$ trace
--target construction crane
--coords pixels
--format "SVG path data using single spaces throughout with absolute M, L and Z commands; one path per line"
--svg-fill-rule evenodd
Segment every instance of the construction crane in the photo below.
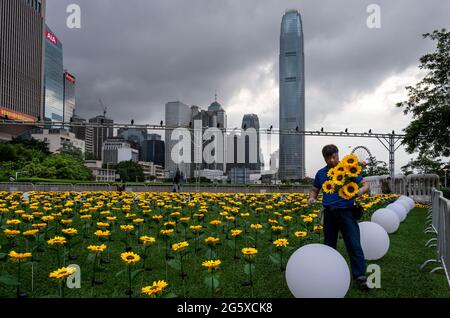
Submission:
M 107 106 L 104 105 L 101 99 L 99 99 L 99 102 L 102 108 L 104 118 L 105 117 L 106 117 L 107 110 Z

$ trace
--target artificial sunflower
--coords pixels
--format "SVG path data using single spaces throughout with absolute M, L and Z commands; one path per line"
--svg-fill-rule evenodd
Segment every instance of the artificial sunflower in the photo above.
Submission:
M 333 182 L 334 184 L 339 186 L 344 184 L 345 180 L 345 176 L 346 176 L 345 172 L 337 171 L 333 177 Z
M 178 243 L 176 243 L 172 244 L 172 250 L 177 251 L 181 251 L 188 247 L 189 245 L 190 244 L 186 241 Z
M 194 225 L 190 226 L 190 229 L 194 231 L 198 231 L 202 230 L 203 226 L 201 225 Z
M 251 229 L 252 229 L 256 231 L 262 229 L 262 225 L 260 224 L 252 224 L 250 225 Z
M 8 255 L 12 260 L 17 261 L 21 261 L 26 259 L 32 257 L 32 253 L 18 253 L 14 251 L 10 251 L 10 253 Z
M 147 295 L 151 297 L 156 297 L 156 293 L 157 294 L 163 291 L 168 285 L 165 281 L 161 280 L 160 281 L 156 281 L 151 285 L 143 287 L 141 290 L 142 293 Z
M 72 267 L 62 267 L 64 268 L 60 268 L 50 273 L 48 277 L 53 278 L 57 280 L 62 280 L 70 276 L 76 272 L 76 268 Z
M 330 168 L 327 173 L 327 175 L 329 178 L 333 178 L 334 175 L 336 171 L 334 168 Z
M 278 239 L 274 241 L 273 244 L 274 245 L 277 247 L 286 247 L 289 243 L 287 239 Z
M 56 236 L 53 238 L 48 240 L 47 243 L 50 245 L 62 245 L 67 243 L 66 237 Z
M 122 261 L 129 265 L 132 264 L 139 262 L 141 258 L 138 254 L 131 252 L 123 252 L 125 253 L 121 253 L 121 257 Z
M 356 164 L 352 165 L 347 165 L 346 168 L 346 172 L 349 177 L 359 177 L 357 176 L 361 173 L 362 167 L 360 165 Z
M 32 230 L 24 231 L 23 234 L 25 236 L 34 236 L 38 234 L 39 232 L 39 230 L 37 229 Z
M 91 245 L 86 248 L 89 250 L 89 251 L 97 253 L 101 253 L 105 250 L 107 246 L 104 244 L 100 244 L 102 245 Z
M 345 164 L 346 165 L 352 165 L 357 164 L 359 160 L 356 154 L 351 154 L 344 157 L 341 162 Z
M 6 229 L 5 228 L 4 233 L 7 237 L 12 237 L 17 235 L 21 233 L 19 230 L 14 230 Z
M 220 240 L 220 238 L 210 237 L 206 237 L 208 238 L 204 239 L 204 242 L 209 245 L 213 245 L 217 244 Z
M 66 235 L 71 236 L 75 235 L 79 232 L 74 228 L 69 228 L 67 229 L 63 229 L 61 232 Z
M 109 230 L 101 231 L 103 230 L 98 230 L 94 233 L 97 237 L 101 238 L 102 237 L 107 237 L 111 235 L 109 234 L 111 234 Z
M 204 261 L 201 265 L 209 270 L 214 270 L 218 268 L 221 264 L 221 260 L 207 260 L 209 261 Z
M 156 241 L 154 237 L 145 236 L 141 236 L 139 240 L 145 245 L 156 243 L 154 242 Z
M 335 170 L 335 174 L 338 173 L 345 173 L 345 166 L 342 161 L 338 163 L 333 169 Z
M 324 193 L 328 193 L 330 194 L 334 193 L 335 189 L 334 190 L 335 184 L 332 182 L 334 181 L 327 181 L 323 183 L 322 188 L 322 189 Z
M 256 255 L 258 253 L 257 249 L 253 248 L 244 248 L 240 251 L 246 256 L 251 256 L 249 257 Z
M 234 229 L 230 231 L 232 236 L 234 237 L 239 236 L 242 232 L 242 230 Z
M 357 194 L 359 189 L 358 185 L 354 182 L 350 182 L 342 188 L 343 190 L 343 191 L 347 197 L 352 198 Z
M 293 234 L 298 238 L 302 238 L 307 236 L 307 231 L 298 231 Z
M 339 189 L 338 194 L 340 197 L 346 200 L 350 200 L 351 198 L 352 197 L 348 197 L 346 193 L 345 194 L 344 189 L 343 187 Z

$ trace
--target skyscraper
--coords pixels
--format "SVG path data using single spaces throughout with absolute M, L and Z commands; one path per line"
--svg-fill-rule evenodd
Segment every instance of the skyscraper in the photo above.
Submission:
M 245 164 L 246 168 L 256 171 L 261 170 L 261 158 L 260 139 L 259 130 L 260 128 L 258 115 L 254 114 L 245 114 L 242 121 L 242 126 L 241 128 L 245 130 L 251 128 L 255 129 L 257 134 L 256 137 L 257 141 L 256 143 L 256 147 L 252 147 L 250 144 L 250 138 L 246 136 L 245 145 Z M 256 162 L 250 159 L 256 158 Z M 250 153 L 255 151 L 256 148 L 256 153 Z
M 76 104 L 75 96 L 75 92 L 76 78 L 71 74 L 66 71 L 65 73 L 64 71 L 64 77 L 63 82 L 64 80 L 64 117 L 63 115 L 64 122 L 70 122 L 71 119 L 74 115 Z
M 25 121 L 34 121 L 43 116 L 43 70 L 44 38 L 45 0 L 26 1 L 22 0 L 0 0 L 0 116 L 14 120 Z
M 197 106 L 191 106 L 192 116 L 192 123 L 198 120 L 202 121 L 201 122 L 202 130 L 202 136 L 207 128 L 214 128 L 223 129 L 227 127 L 227 117 L 226 113 L 221 104 L 217 102 L 217 96 L 215 101 L 210 104 L 207 110 L 204 110 Z M 221 170 L 225 173 L 226 164 L 221 162 L 208 163 L 207 164 L 203 157 L 201 164 L 195 164 L 195 170 L 201 170 L 205 169 L 216 170 Z M 201 153 L 203 153 L 204 148 L 211 144 L 211 146 L 214 142 L 214 137 L 209 141 L 202 141 L 201 147 L 199 144 Z M 218 149 L 216 150 L 222 152 L 225 156 L 226 150 L 226 144 L 224 143 L 224 148 L 220 150 Z M 192 149 L 192 155 L 194 159 L 194 146 Z M 211 155 L 215 155 L 215 148 Z
M 45 67 L 44 71 L 45 79 L 44 85 L 45 89 L 44 116 L 45 121 L 54 122 L 62 122 L 64 118 L 64 80 L 63 73 L 64 75 L 63 60 L 63 47 L 61 42 L 55 35 L 48 26 L 46 26 L 45 41 Z
M 85 142 L 85 153 L 94 154 L 94 139 L 93 141 L 94 128 L 92 127 L 85 127 L 84 125 L 80 125 L 75 127 L 71 127 L 70 131 L 74 133 L 77 139 L 84 140 Z M 80 117 L 75 114 L 74 114 L 72 118 L 73 118 L 73 123 L 84 124 L 86 123 L 86 119 Z
M 155 164 L 159 165 L 164 168 L 165 166 L 165 144 L 163 140 L 152 138 L 154 139 L 148 139 L 143 142 L 142 149 L 142 155 L 143 161 L 149 162 L 153 162 Z
M 89 123 L 94 124 L 98 124 L 98 127 L 91 127 L 92 133 L 92 149 L 95 159 L 100 160 L 102 159 L 102 146 L 104 141 L 109 138 L 113 136 L 113 129 L 112 124 L 114 123 L 113 120 L 107 118 L 103 115 L 100 115 L 93 118 L 89 119 Z M 86 130 L 86 145 L 91 144 L 91 140 L 87 140 L 88 135 Z M 88 152 L 88 146 L 85 151 Z M 111 123 L 110 127 L 106 126 Z
M 280 130 L 285 131 L 305 131 L 305 93 L 303 33 L 301 15 L 297 10 L 287 10 L 282 19 L 280 39 L 279 72 L 279 122 Z M 298 179 L 304 178 L 305 174 L 305 139 L 304 135 L 288 135 L 280 133 L 279 142 L 279 176 L 281 180 Z
M 174 153 L 172 157 L 172 151 L 175 145 L 179 143 L 179 141 L 170 139 L 175 128 L 189 128 L 189 124 L 191 123 L 191 110 L 189 106 L 179 101 L 171 102 L 165 104 L 165 123 L 166 127 L 165 134 L 165 168 L 173 178 L 178 168 L 185 178 L 191 178 L 192 172 L 192 159 L 190 151 L 189 154 L 189 162 L 181 162 L 182 154 L 178 153 Z M 189 138 L 189 136 L 183 136 L 183 138 Z

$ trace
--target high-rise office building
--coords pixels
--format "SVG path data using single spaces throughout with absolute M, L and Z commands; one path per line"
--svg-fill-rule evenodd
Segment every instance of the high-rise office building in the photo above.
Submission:
M 70 130 L 70 131 L 74 133 L 77 139 L 84 140 L 85 142 L 85 153 L 94 154 L 94 147 L 93 142 L 94 144 L 93 135 L 94 131 L 92 127 L 87 127 L 83 125 L 86 124 L 86 119 L 82 118 L 75 114 L 74 114 L 72 118 L 72 122 L 78 124 L 77 126 L 72 126 Z
M 182 173 L 185 178 L 192 178 L 192 159 L 191 152 L 188 154 L 189 162 L 182 162 L 182 155 L 187 155 L 176 151 L 172 153 L 173 148 L 179 143 L 179 140 L 171 140 L 172 134 L 175 128 L 189 128 L 189 124 L 192 123 L 191 116 L 191 110 L 189 106 L 179 101 L 171 102 L 165 104 L 165 123 L 166 127 L 165 134 L 165 167 L 168 172 L 170 177 L 174 177 L 177 169 Z M 189 136 L 184 136 L 180 138 L 189 138 Z
M 46 0 L 0 0 L 0 117 L 22 121 L 34 121 L 43 116 L 43 96 L 44 67 L 43 63 L 45 25 L 44 24 Z
M 289 10 L 283 15 L 281 25 L 279 65 L 279 125 L 281 131 L 305 131 L 305 92 L 303 34 L 302 22 L 300 13 L 296 10 Z M 280 133 L 279 142 L 279 176 L 281 180 L 300 179 L 304 178 L 305 174 L 305 139 L 304 135 L 286 134 Z
M 142 155 L 143 161 L 150 162 L 151 162 L 164 168 L 165 166 L 165 145 L 164 141 L 154 139 L 144 140 L 142 147 Z
M 131 144 L 132 148 L 137 149 L 139 152 L 139 160 L 141 161 L 145 160 L 143 158 L 142 149 L 144 141 L 147 139 L 147 130 L 143 128 L 120 128 L 117 133 L 117 137 L 121 138 L 127 141 Z
M 63 82 L 64 84 L 64 112 L 63 121 L 66 122 L 70 122 L 71 119 L 74 115 L 76 104 L 75 94 L 76 80 L 75 76 L 74 76 L 66 71 L 63 76 L 64 76 Z
M 113 129 L 112 124 L 114 123 L 112 119 L 108 119 L 103 115 L 99 115 L 95 117 L 88 120 L 90 124 L 94 124 L 92 128 L 92 153 L 96 160 L 101 160 L 102 156 L 102 146 L 104 141 L 109 138 L 113 136 Z M 86 145 L 91 142 L 86 140 Z M 88 150 L 86 146 L 86 153 Z M 95 127 L 96 123 L 98 127 Z M 87 135 L 86 138 L 87 140 Z
M 215 128 L 222 129 L 227 127 L 227 118 L 225 110 L 222 107 L 220 103 L 218 103 L 216 98 L 216 100 L 210 104 L 207 110 L 203 110 L 196 106 L 191 106 L 192 123 L 198 120 L 202 122 L 202 137 L 205 130 L 209 128 Z M 201 170 L 205 169 L 214 170 L 220 170 L 224 172 L 226 168 L 226 164 L 222 162 L 206 163 L 203 159 L 201 164 L 195 163 L 195 170 Z M 202 149 L 200 149 L 202 154 L 205 147 L 214 142 L 214 138 L 210 141 L 202 141 L 202 145 L 197 145 Z M 225 156 L 226 153 L 226 143 L 224 139 L 223 149 L 220 149 Z M 194 146 L 192 149 L 192 155 L 194 159 Z M 212 153 L 212 155 L 216 155 L 214 152 L 219 149 L 215 149 Z
M 109 165 L 110 164 L 115 165 L 123 161 L 130 161 L 138 162 L 139 158 L 139 153 L 137 149 L 132 148 L 131 144 L 127 141 L 121 138 L 117 137 L 107 138 L 103 143 L 102 148 L 102 157 L 101 157 L 103 164 Z
M 44 74 L 45 78 L 44 85 L 45 90 L 44 113 L 44 120 L 50 122 L 62 122 L 64 118 L 64 83 L 63 52 L 63 46 L 61 42 L 51 30 L 48 26 L 46 26 L 45 39 L 45 63 Z
M 251 144 L 250 136 L 246 136 L 245 142 L 245 166 L 249 169 L 255 171 L 261 170 L 261 156 L 260 139 L 259 130 L 260 128 L 258 115 L 254 114 L 245 114 L 243 118 L 241 128 L 244 130 L 251 128 L 255 129 L 256 135 L 256 145 L 252 146 Z

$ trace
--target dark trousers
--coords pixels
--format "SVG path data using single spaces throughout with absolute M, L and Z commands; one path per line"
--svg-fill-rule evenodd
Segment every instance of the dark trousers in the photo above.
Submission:
M 338 232 L 340 231 L 344 240 L 345 245 L 350 258 L 351 264 L 352 275 L 355 279 L 361 276 L 365 276 L 366 269 L 364 256 L 360 241 L 360 235 L 359 226 L 357 222 L 354 218 L 350 209 L 341 209 L 325 208 L 324 213 L 324 222 L 323 226 L 324 234 L 324 244 L 333 248 L 336 249 L 338 236 Z

